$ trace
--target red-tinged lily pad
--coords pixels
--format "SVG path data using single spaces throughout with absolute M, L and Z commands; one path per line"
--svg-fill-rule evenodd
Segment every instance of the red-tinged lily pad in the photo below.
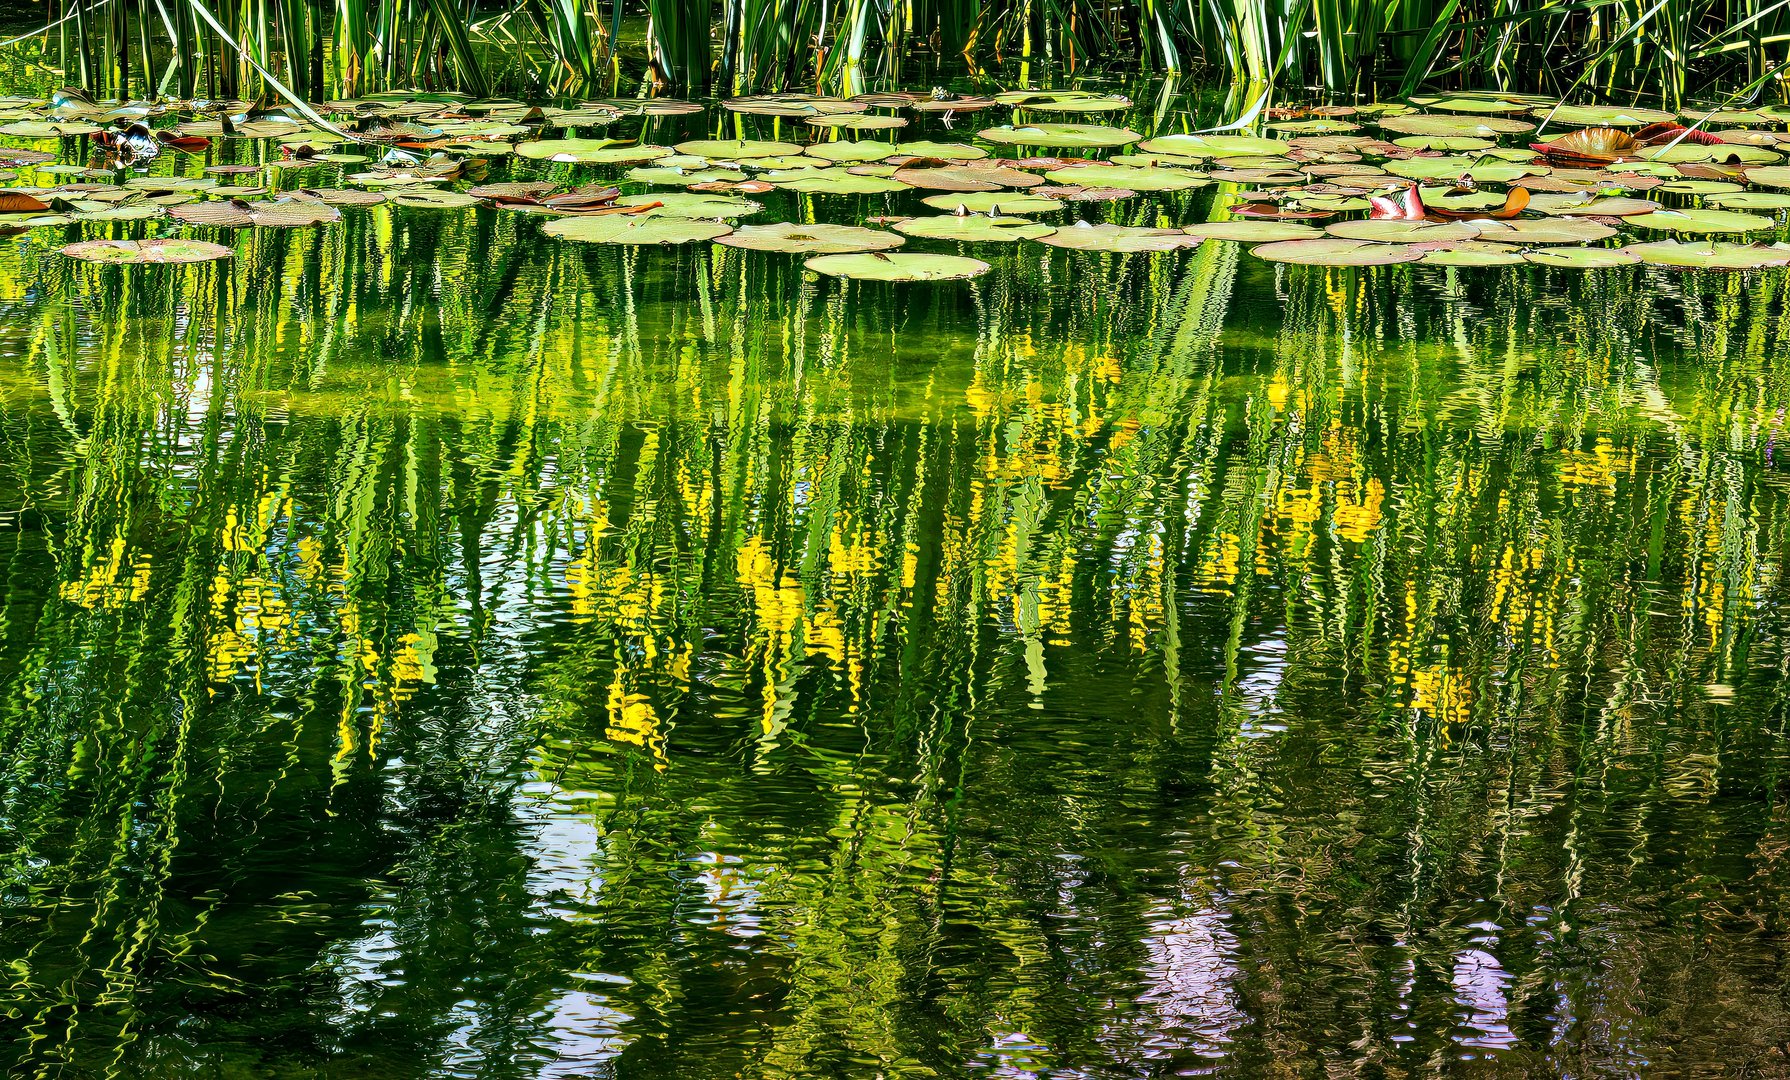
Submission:
M 72 244 L 60 249 L 60 253 L 79 260 L 110 264 L 182 264 L 210 261 L 232 257 L 233 253 L 230 248 L 218 244 L 177 238 L 159 238 L 140 241 L 124 240 L 93 240 Z
M 1423 247 L 1406 244 L 1391 244 L 1327 237 L 1318 239 L 1297 240 L 1263 244 L 1250 249 L 1252 255 L 1266 260 L 1285 263 L 1336 267 L 1389 265 L 1419 261 L 1427 253 Z

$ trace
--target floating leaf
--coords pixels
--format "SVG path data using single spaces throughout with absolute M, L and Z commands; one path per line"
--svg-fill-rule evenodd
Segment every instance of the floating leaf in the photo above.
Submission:
M 113 264 L 179 264 L 209 261 L 232 257 L 231 249 L 219 244 L 176 238 L 160 238 L 140 241 L 124 240 L 93 240 L 72 244 L 60 249 L 61 254 L 85 261 Z
M 1582 127 L 1640 128 L 1646 125 L 1675 119 L 1675 114 L 1656 110 L 1607 106 L 1588 106 L 1561 105 L 1536 107 L 1531 114 L 1552 124 Z
M 996 191 L 1005 188 L 1027 188 L 1037 186 L 1045 182 L 1038 175 L 1003 166 L 960 165 L 937 167 L 903 168 L 894 171 L 894 179 L 910 186 L 927 190 L 958 192 Z
M 1180 230 L 1122 226 L 1114 224 L 1091 224 L 1084 221 L 1058 229 L 1037 238 L 1042 243 L 1055 247 L 1075 250 L 1124 253 L 1159 252 L 1198 246 L 1201 240 Z
M 820 255 L 807 260 L 804 265 L 807 269 L 821 274 L 854 279 L 896 282 L 949 280 L 975 277 L 990 270 L 989 264 L 975 259 L 956 256 L 905 252 Z
M 1525 252 L 1523 256 L 1525 261 L 1540 265 L 1574 269 L 1593 269 L 1634 264 L 1640 261 L 1639 255 L 1625 248 L 1591 247 L 1554 247 Z
M 1413 114 L 1382 118 L 1378 125 L 1384 130 L 1409 135 L 1453 137 L 1471 137 L 1494 139 L 1502 135 L 1524 134 L 1534 130 L 1535 125 L 1526 121 L 1493 116 L 1481 117 L 1456 115 Z
M 1732 234 L 1764 231 L 1776 228 L 1776 221 L 1772 218 L 1740 211 L 1713 209 L 1670 210 L 1662 209 L 1651 213 L 1625 218 L 1628 223 L 1644 228 L 1683 233 L 1710 234 Z
M 1331 266 L 1367 266 L 1386 265 L 1419 261 L 1427 252 L 1416 245 L 1381 243 L 1326 237 L 1317 239 L 1294 240 L 1260 245 L 1250 249 L 1252 254 L 1265 260 L 1297 264 Z
M 896 154 L 922 158 L 934 158 L 950 161 L 980 160 L 989 156 L 986 150 L 963 143 L 928 141 L 900 142 L 896 144 Z
M 1138 148 L 1149 153 L 1176 155 L 1199 159 L 1244 155 L 1283 155 L 1293 144 L 1278 140 L 1249 136 L 1172 134 L 1142 141 Z
M 629 245 L 660 245 L 712 240 L 730 233 L 732 229 L 723 223 L 670 216 L 638 215 L 617 215 L 613 216 L 578 216 L 557 218 L 542 226 L 543 233 L 571 241 Z
M 760 203 L 739 197 L 704 193 L 678 192 L 661 194 L 628 196 L 616 200 L 614 205 L 628 207 L 652 207 L 649 213 L 653 216 L 696 218 L 738 218 L 758 212 L 764 208 Z
M 1711 205 L 1726 209 L 1755 210 L 1777 210 L 1790 209 L 1790 194 L 1774 192 L 1744 192 L 1739 192 L 1710 195 L 1703 200 Z
M 1037 239 L 1053 233 L 1055 228 L 1020 217 L 994 217 L 982 215 L 941 215 L 909 218 L 894 225 L 894 229 L 906 235 L 920 238 L 969 242 L 1012 242 L 1023 239 Z
M 1319 229 L 1291 222 L 1258 219 L 1254 220 L 1236 220 L 1198 224 L 1186 227 L 1182 231 L 1191 236 L 1222 241 L 1249 243 L 1274 242 L 1320 238 L 1323 234 Z
M 889 231 L 842 225 L 816 224 L 774 223 L 776 224 L 741 226 L 730 234 L 717 238 L 716 243 L 732 247 L 754 250 L 811 254 L 875 251 L 898 247 L 905 243 L 905 238 Z
M 711 160 L 736 160 L 801 154 L 804 148 L 794 143 L 756 140 L 694 140 L 676 144 L 675 148 L 678 152 Z
M 1706 241 L 1690 242 L 1663 241 L 1628 245 L 1624 249 L 1649 264 L 1696 269 L 1729 271 L 1753 269 L 1790 265 L 1790 244 L 1754 245 Z
M 895 144 L 872 140 L 843 140 L 816 144 L 807 149 L 807 155 L 831 162 L 861 162 L 878 161 L 897 153 Z
M 1487 267 L 1519 264 L 1524 261 L 1520 249 L 1512 245 L 1482 241 L 1468 240 L 1450 243 L 1432 248 L 1419 260 L 1427 264 L 1462 267 Z
M 1058 184 L 1088 187 L 1118 187 L 1140 192 L 1175 191 L 1210 185 L 1212 181 L 1203 176 L 1180 170 L 1164 168 L 1121 166 L 1103 164 L 1074 165 L 1048 172 L 1045 177 Z
M 1616 235 L 1616 229 L 1600 222 L 1572 217 L 1555 217 L 1540 219 L 1519 219 L 1508 221 L 1475 220 L 1470 223 L 1479 230 L 1479 238 L 1488 241 L 1522 244 L 1567 244 L 1595 242 Z
M 854 173 L 841 168 L 792 170 L 786 175 L 767 173 L 762 177 L 778 187 L 809 194 L 854 195 L 886 194 L 911 190 L 908 185 L 892 178 Z
M 1475 239 L 1482 231 L 1475 225 L 1462 222 L 1433 224 L 1424 221 L 1388 220 L 1367 219 L 1334 223 L 1324 229 L 1330 236 L 1349 240 L 1399 244 L 1447 242 Z
M 1009 191 L 954 193 L 944 193 L 927 196 L 921 200 L 925 205 L 950 212 L 993 213 L 1000 215 L 1033 214 L 1060 210 L 1064 204 L 1057 199 L 1037 196 L 1034 189 L 1024 193 Z
M 519 143 L 515 149 L 516 155 L 524 158 L 566 163 L 593 164 L 631 164 L 663 158 L 673 153 L 671 148 L 653 145 L 628 144 L 621 140 L 607 139 L 561 139 Z
M 989 128 L 980 132 L 981 137 L 996 144 L 1047 147 L 1102 148 L 1128 145 L 1142 139 L 1141 135 L 1127 129 L 1096 125 L 1062 124 L 1038 124 L 1029 126 Z

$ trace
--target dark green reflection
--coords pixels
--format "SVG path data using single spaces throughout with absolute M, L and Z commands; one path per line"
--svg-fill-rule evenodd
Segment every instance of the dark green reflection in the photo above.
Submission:
M 1786 810 L 1780 565 L 1785 547 L 1786 277 L 1275 269 L 1216 242 L 1186 254 L 1114 258 L 1014 249 L 976 283 L 902 288 L 805 279 L 792 259 L 716 249 L 633 253 L 544 242 L 523 215 L 409 215 L 378 208 L 325 233 L 256 232 L 230 264 L 120 271 L 0 252 L 0 674 L 0 931 L 6 1060 L 26 1075 L 152 1077 L 1130 1077 L 1168 1075 L 1630 1075 L 1716 1067 L 1782 1070 Z

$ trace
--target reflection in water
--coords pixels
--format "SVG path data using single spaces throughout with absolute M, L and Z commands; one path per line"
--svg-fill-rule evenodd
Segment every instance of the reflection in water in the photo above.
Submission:
M 1785 276 L 1274 269 L 1216 243 L 1185 254 L 1116 258 L 1018 248 L 974 284 L 902 288 L 806 279 L 787 257 L 715 249 L 633 252 L 544 244 L 525 215 L 414 216 L 379 208 L 321 234 L 255 233 L 232 264 L 119 272 L 6 248 L 0 296 L 0 659 L 0 937 L 8 1059 L 47 1075 L 615 1077 L 1425 1075 L 1469 1057 L 1512 1075 L 1619 1075 L 1713 1064 L 1782 1072 L 1785 818 L 1782 589 Z

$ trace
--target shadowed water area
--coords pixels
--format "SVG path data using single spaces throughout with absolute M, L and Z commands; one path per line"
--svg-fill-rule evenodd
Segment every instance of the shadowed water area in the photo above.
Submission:
M 883 285 L 812 276 L 795 256 L 698 245 L 645 250 L 552 241 L 530 214 L 373 206 L 322 230 L 244 230 L 228 262 L 105 268 L 64 260 L 43 239 L 6 239 L 0 265 L 0 1062 L 49 1077 L 501 1078 L 1787 1075 L 1785 672 L 1787 285 L 1786 272 L 1300 267 L 1260 262 L 1232 243 L 1140 256 L 981 245 L 992 271 L 970 281 Z M 1203 221 L 1210 193 L 1158 195 L 1151 210 Z M 819 203 L 840 222 L 881 210 L 884 200 Z

